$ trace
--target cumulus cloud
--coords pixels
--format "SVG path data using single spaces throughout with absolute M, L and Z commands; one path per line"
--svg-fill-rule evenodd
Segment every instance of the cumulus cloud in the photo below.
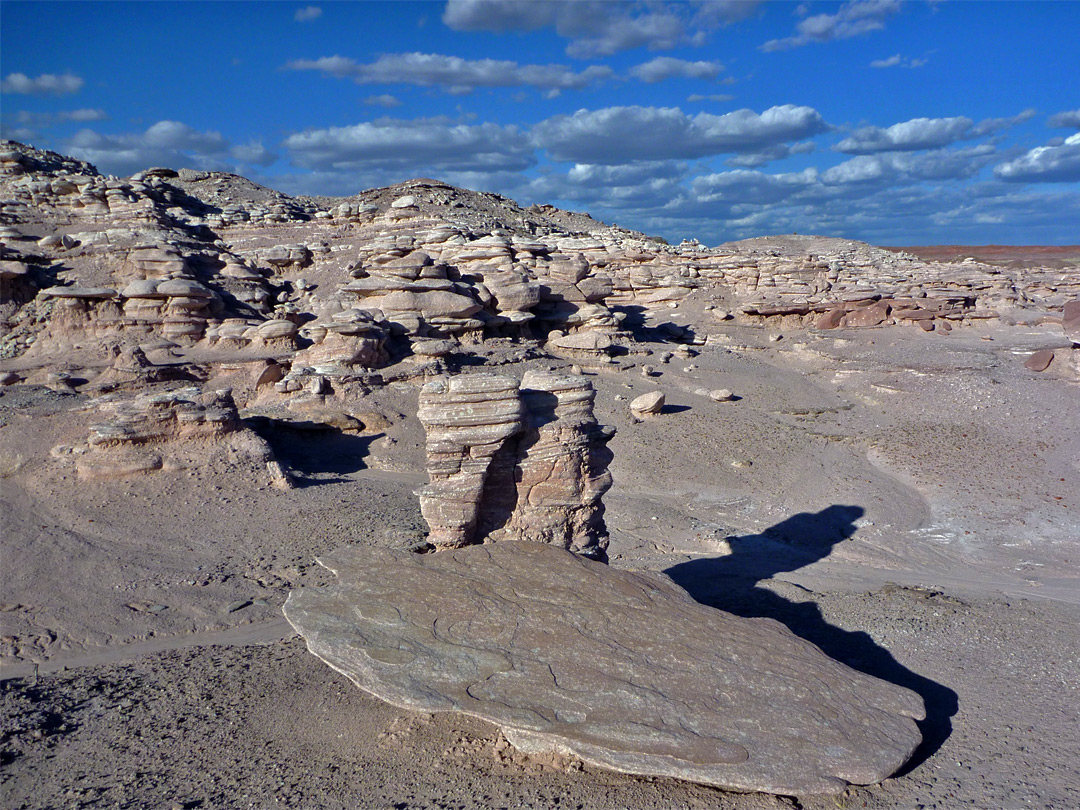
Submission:
M 549 174 L 531 181 L 524 191 L 532 199 L 548 202 L 554 200 L 585 203 L 591 207 L 599 205 L 600 210 L 619 211 L 619 216 L 627 212 L 639 213 L 642 208 L 656 207 L 674 195 L 687 172 L 687 164 L 677 161 L 645 161 L 637 163 L 617 166 L 589 164 L 576 164 L 565 173 Z
M 297 10 L 294 16 L 294 20 L 298 22 L 305 22 L 315 20 L 322 16 L 322 11 L 321 7 L 315 6 L 307 6 Z
M 1047 126 L 1053 128 L 1075 128 L 1080 129 L 1080 109 L 1065 111 L 1050 116 L 1047 121 Z
M 76 93 L 84 86 L 84 80 L 80 77 L 71 73 L 59 74 L 42 74 L 33 78 L 21 73 L 10 73 L 0 83 L 0 92 L 7 94 L 44 95 L 62 95 Z
M 578 0 L 574 2 L 537 2 L 533 0 L 449 0 L 442 16 L 443 22 L 454 30 L 502 32 L 511 31 L 533 31 L 547 27 L 554 28 L 558 35 L 568 40 L 567 53 L 577 59 L 611 55 L 621 51 L 642 47 L 652 50 L 668 50 L 683 44 L 702 45 L 708 30 L 751 16 L 760 4 L 757 0 L 713 0 L 692 4 L 673 2 L 632 3 L 597 0 Z
M 1076 133 L 1059 143 L 1034 148 L 1018 158 L 995 166 L 994 173 L 999 179 L 1011 182 L 1080 182 L 1080 133 Z
M 789 146 L 785 144 L 777 144 L 758 151 L 740 154 L 725 160 L 725 164 L 733 167 L 748 168 L 754 168 L 789 157 L 793 154 L 806 154 L 814 151 L 815 145 L 811 142 L 804 142 Z
M 896 54 L 890 57 L 871 61 L 869 67 L 876 68 L 902 67 L 911 69 L 924 66 L 929 61 L 925 58 L 914 58 L 904 57 L 899 54 Z
M 758 151 L 773 144 L 803 139 L 828 130 L 829 126 L 817 111 L 808 107 L 785 105 L 769 108 L 760 114 L 746 108 L 719 116 L 706 113 L 689 116 L 677 108 L 632 107 L 613 107 L 596 110 L 580 110 L 572 115 L 559 115 L 541 122 L 532 131 L 537 144 L 548 151 L 555 160 L 602 164 L 619 164 L 639 160 L 691 159 L 726 153 Z
M 884 129 L 874 126 L 862 127 L 833 147 L 835 151 L 851 154 L 871 154 L 880 152 L 911 151 L 944 147 L 955 142 L 985 136 L 1016 125 L 1031 118 L 1036 113 L 1029 109 L 1011 117 L 985 119 L 977 124 L 967 117 L 933 118 L 918 118 L 896 124 Z
M 984 119 L 972 128 L 971 137 L 980 137 L 994 133 L 1011 127 L 1033 118 L 1036 114 L 1035 110 L 1030 108 L 1023 111 L 1016 116 Z
M 230 150 L 230 155 L 245 164 L 260 166 L 267 166 L 277 161 L 277 154 L 263 145 L 260 141 L 254 139 L 244 144 L 233 146 Z
M 695 78 L 709 80 L 715 79 L 724 69 L 723 65 L 716 61 L 699 61 L 693 62 L 664 56 L 660 56 L 642 64 L 636 66 L 629 71 L 631 75 L 647 83 L 657 83 L 674 77 L 687 78 Z
M 695 178 L 691 185 L 693 195 L 699 203 L 726 201 L 734 202 L 740 205 L 760 205 L 774 203 L 788 198 L 819 181 L 816 169 L 809 169 L 795 173 L 770 174 L 743 169 L 736 170 L 710 174 Z
M 762 51 L 770 52 L 785 50 L 806 45 L 812 42 L 823 42 L 854 37 L 884 28 L 887 19 L 900 11 L 900 0 L 851 0 L 833 14 L 822 14 L 806 17 L 797 24 L 795 34 L 787 38 L 770 40 L 761 46 Z
M 310 60 L 292 60 L 284 66 L 291 70 L 314 70 L 338 78 L 349 78 L 359 84 L 406 84 L 429 87 L 443 86 L 453 93 L 468 92 L 477 87 L 533 86 L 550 91 L 579 90 L 613 76 L 612 68 L 595 65 L 578 72 L 565 65 L 522 65 L 512 61 L 491 59 L 469 60 L 454 56 L 413 52 L 383 55 L 373 63 L 361 64 L 347 57 L 333 56 Z
M 824 172 L 822 176 L 825 182 L 834 184 L 876 182 L 887 182 L 900 184 L 924 181 L 942 181 L 967 179 L 973 177 L 983 168 L 1001 158 L 996 148 L 989 143 L 957 149 L 936 149 L 918 155 L 900 152 L 858 156 L 835 166 Z
M 364 99 L 365 104 L 371 106 L 379 106 L 385 108 L 392 108 L 401 106 L 402 102 L 394 96 L 389 94 L 381 94 L 369 96 Z
M 114 135 L 106 135 L 84 128 L 62 143 L 63 151 L 93 163 L 105 172 L 118 175 L 127 175 L 157 165 L 215 170 L 243 171 L 243 164 L 268 165 L 275 157 L 257 141 L 233 147 L 219 132 L 197 130 L 181 122 L 165 120 L 155 123 L 143 132 Z
M 974 122 L 968 117 L 953 117 L 949 118 L 919 118 L 896 124 L 884 129 L 874 126 L 860 128 L 833 148 L 837 151 L 852 154 L 868 154 L 876 152 L 917 150 L 944 146 L 968 136 Z
M 371 169 L 376 168 L 399 170 L 413 176 L 419 172 L 472 171 L 476 172 L 521 171 L 535 164 L 534 148 L 525 134 L 513 126 L 502 126 L 492 123 L 467 125 L 440 118 L 406 120 L 386 118 L 351 126 L 314 129 L 288 136 L 283 144 L 296 166 L 319 171 Z

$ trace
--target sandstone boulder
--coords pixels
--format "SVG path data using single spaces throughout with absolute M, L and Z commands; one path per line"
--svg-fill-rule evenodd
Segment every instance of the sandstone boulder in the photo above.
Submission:
M 666 401 L 665 395 L 659 391 L 654 391 L 639 396 L 632 400 L 629 407 L 633 416 L 639 419 L 651 417 L 661 413 Z
M 1049 349 L 1044 349 L 1035 352 L 1026 360 L 1024 364 L 1027 369 L 1037 372 L 1041 372 L 1046 370 L 1054 359 L 1054 351 Z
M 366 691 L 405 709 L 431 712 L 456 711 L 498 724 L 511 744 L 530 754 L 555 752 L 624 773 L 674 777 L 739 790 L 786 794 L 841 793 L 849 783 L 870 784 L 895 773 L 921 741 L 915 720 L 925 716 L 921 699 L 914 693 L 847 668 L 771 619 L 741 619 L 699 604 L 663 575 L 615 570 L 547 544 L 508 542 L 423 555 L 355 546 L 320 561 L 339 576 L 336 585 L 291 592 L 283 612 L 314 654 Z

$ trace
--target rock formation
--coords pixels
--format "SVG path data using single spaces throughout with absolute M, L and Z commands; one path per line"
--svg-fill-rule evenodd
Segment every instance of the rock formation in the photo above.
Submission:
M 72 446 L 63 445 L 52 449 L 53 457 L 73 460 L 80 479 L 91 479 L 118 477 L 185 467 L 185 459 L 195 458 L 197 463 L 211 463 L 218 454 L 247 462 L 262 470 L 262 480 L 283 488 L 291 486 L 290 477 L 277 460 L 268 444 L 241 422 L 230 390 L 201 393 L 195 387 L 156 394 L 143 394 L 131 399 L 102 399 L 99 408 L 103 419 L 91 426 L 89 439 L 85 444 Z
M 424 555 L 354 547 L 321 561 L 339 576 L 336 585 L 291 593 L 284 612 L 312 652 L 363 689 L 403 708 L 430 712 L 459 711 L 497 724 L 512 744 L 528 753 L 556 752 L 625 773 L 675 777 L 729 788 L 789 794 L 840 793 L 849 783 L 868 784 L 889 776 L 905 762 L 921 740 L 915 720 L 923 717 L 922 700 L 914 693 L 844 667 L 773 620 L 738 618 L 698 604 L 663 575 L 620 571 L 577 557 L 546 543 L 507 542 Z
M 520 384 L 514 378 L 485 374 L 470 374 L 432 381 L 421 390 L 419 417 L 427 432 L 427 455 L 430 484 L 421 491 L 421 510 L 430 527 L 429 541 L 437 548 L 455 548 L 475 542 L 523 539 L 553 544 L 601 559 L 607 542 L 601 497 L 611 484 L 606 445 L 615 431 L 598 424 L 593 414 L 594 391 L 587 377 L 528 371 Z

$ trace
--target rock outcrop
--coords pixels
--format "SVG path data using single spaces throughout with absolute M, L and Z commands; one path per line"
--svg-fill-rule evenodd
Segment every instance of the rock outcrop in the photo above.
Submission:
M 549 543 L 602 559 L 607 542 L 601 498 L 610 486 L 608 443 L 615 431 L 598 424 L 592 412 L 595 393 L 588 379 L 579 375 L 527 372 L 520 384 L 514 378 L 485 374 L 470 374 L 432 381 L 421 390 L 419 416 L 427 432 L 427 453 L 430 484 L 421 491 L 421 510 L 430 527 L 429 541 L 437 548 L 454 548 L 477 542 L 522 539 Z
M 365 690 L 400 707 L 428 712 L 459 711 L 497 724 L 513 745 L 528 753 L 554 752 L 625 773 L 675 777 L 733 789 L 787 794 L 840 793 L 848 785 L 878 782 L 900 768 L 921 741 L 915 721 L 925 715 L 921 699 L 914 693 L 847 668 L 771 619 L 741 619 L 699 604 L 663 575 L 619 571 L 546 544 L 507 542 L 424 555 L 354 547 L 320 561 L 339 576 L 336 585 L 291 593 L 283 611 L 313 653 Z
M 100 406 L 102 420 L 92 425 L 87 444 L 53 448 L 53 457 L 73 459 L 80 478 L 93 479 L 119 477 L 185 467 L 190 458 L 196 465 L 214 462 L 214 454 L 253 464 L 272 485 L 284 488 L 291 486 L 290 477 L 277 460 L 268 444 L 241 422 L 230 390 L 201 393 L 194 387 L 157 394 L 144 394 L 131 399 L 103 399 Z

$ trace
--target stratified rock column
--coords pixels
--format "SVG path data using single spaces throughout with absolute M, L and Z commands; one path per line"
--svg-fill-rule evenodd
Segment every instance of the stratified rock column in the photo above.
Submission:
M 595 392 L 589 380 L 583 376 L 531 371 L 525 374 L 521 386 L 521 395 L 528 413 L 526 429 L 517 442 L 515 507 L 505 526 L 489 535 L 489 540 L 512 539 L 547 543 L 602 560 L 608 539 L 603 516 L 602 496 L 613 482 L 607 469 L 612 455 L 606 446 L 615 429 L 598 424 L 593 413 Z
M 430 382 L 421 389 L 418 416 L 427 433 L 426 450 L 430 484 L 419 492 L 421 511 L 430 528 L 429 541 L 437 548 L 457 548 L 473 542 L 484 488 L 494 456 L 510 438 L 521 432 L 524 426 L 525 410 L 518 391 L 518 381 L 514 378 L 485 374 L 469 374 Z

